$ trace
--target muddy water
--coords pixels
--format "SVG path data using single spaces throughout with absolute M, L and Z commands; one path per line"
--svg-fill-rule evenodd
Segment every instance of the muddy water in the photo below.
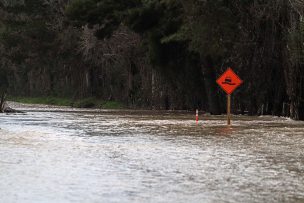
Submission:
M 16 115 L 0 115 L 0 202 L 130 202 L 258 202 L 304 202 L 304 123 L 283 118 L 263 117 L 234 117 L 233 127 L 227 129 L 224 116 L 213 117 L 207 116 L 196 125 L 192 114 L 179 112 L 119 111 L 82 111 L 71 109 L 31 108 L 26 114 Z

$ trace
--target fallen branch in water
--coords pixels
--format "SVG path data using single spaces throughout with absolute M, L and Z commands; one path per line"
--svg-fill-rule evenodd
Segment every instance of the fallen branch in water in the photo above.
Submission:
M 0 101 L 0 113 L 24 113 L 24 112 L 10 108 L 7 104 L 6 101 L 6 95 L 4 92 L 1 96 Z
M 6 95 L 4 92 L 1 96 L 0 103 L 0 112 L 3 113 L 4 113 L 5 107 L 5 101 Z

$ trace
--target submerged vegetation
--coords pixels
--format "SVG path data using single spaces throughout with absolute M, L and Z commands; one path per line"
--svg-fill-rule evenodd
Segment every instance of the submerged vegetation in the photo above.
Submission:
M 11 97 L 7 99 L 14 101 L 29 104 L 46 104 L 50 105 L 65 106 L 71 106 L 73 102 L 69 99 L 62 98 L 48 97 Z
M 69 98 L 65 100 L 54 100 L 55 104 L 70 104 L 83 107 L 117 106 L 121 107 L 163 109 L 193 109 L 198 108 L 216 115 L 225 112 L 225 94 L 215 83 L 216 78 L 228 67 L 232 67 L 245 82 L 233 95 L 233 112 L 254 115 L 265 114 L 290 117 L 297 120 L 304 120 L 304 17 L 304 0 L 264 0 L 260 1 L 250 0 L 215 0 L 209 1 L 189 0 L 185 1 L 175 0 L 91 0 L 0 0 L 0 80 L 1 92 L 7 92 L 14 97 L 44 97 L 49 99 L 53 98 Z
M 42 104 L 49 105 L 62 106 L 66 106 L 78 108 L 93 108 L 114 109 L 120 109 L 125 107 L 122 103 L 113 101 L 101 101 L 100 99 L 94 98 L 77 99 L 75 100 L 67 98 L 49 97 L 9 97 L 11 98 L 7 98 L 10 100 L 27 104 Z

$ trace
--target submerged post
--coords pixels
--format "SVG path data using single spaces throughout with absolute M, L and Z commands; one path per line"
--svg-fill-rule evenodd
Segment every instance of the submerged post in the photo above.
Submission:
M 198 119 L 199 121 L 198 114 L 199 112 L 197 108 L 196 110 L 196 123 L 198 126 Z
M 227 96 L 227 125 L 230 126 L 231 124 L 231 96 L 229 93 Z

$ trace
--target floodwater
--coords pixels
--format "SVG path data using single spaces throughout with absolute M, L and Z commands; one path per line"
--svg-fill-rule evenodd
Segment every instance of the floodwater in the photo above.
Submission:
M 224 116 L 204 116 L 197 126 L 194 112 L 109 111 L 64 109 L 43 107 L 28 107 L 25 114 L 0 114 L 0 202 L 8 203 L 13 202 L 103 202 L 107 203 L 118 202 L 161 202 L 165 203 L 208 202 L 304 202 L 304 122 L 296 122 L 286 118 L 233 116 L 233 127 L 227 128 Z

